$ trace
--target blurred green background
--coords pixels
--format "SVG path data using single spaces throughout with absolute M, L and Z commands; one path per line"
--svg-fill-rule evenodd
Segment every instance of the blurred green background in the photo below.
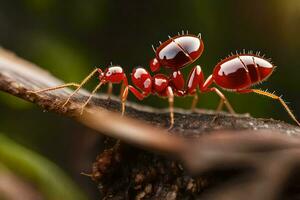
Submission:
M 232 0 L 224 1 L 215 0 L 163 1 L 117 0 L 113 1 L 105 0 L 70 1 L 44 0 L 2 1 L 0 5 L 0 45 L 41 66 L 66 82 L 79 81 L 84 77 L 96 66 L 104 68 L 111 62 L 123 66 L 128 75 L 132 68 L 139 65 L 148 68 L 148 62 L 154 55 L 151 45 L 158 45 L 158 41 L 165 41 L 168 35 L 175 35 L 178 31 L 185 30 L 195 34 L 202 33 L 205 45 L 204 54 L 196 62 L 201 65 L 206 77 L 210 74 L 217 63 L 231 52 L 246 50 L 260 51 L 270 57 L 278 67 L 273 75 L 264 84 L 257 87 L 274 91 L 288 101 L 296 116 L 300 116 L 300 94 L 299 83 L 300 61 L 299 57 L 300 47 L 300 0 L 269 0 L 261 1 L 257 0 L 247 1 Z M 0 92 L 0 131 L 20 144 L 37 152 L 55 163 L 92 198 L 95 191 L 88 189 L 94 187 L 87 178 L 78 176 L 81 171 L 89 171 L 91 163 L 96 156 L 95 145 L 96 136 L 90 134 L 82 127 L 65 118 L 49 113 L 42 112 L 39 108 L 9 95 Z M 238 114 L 249 112 L 252 116 L 278 119 L 293 123 L 278 102 L 252 94 L 241 95 L 225 92 Z M 198 107 L 212 109 L 217 106 L 218 98 L 215 94 L 206 94 L 200 96 Z M 166 107 L 168 102 L 155 96 L 151 96 L 141 103 L 158 107 Z M 177 98 L 175 103 L 176 107 L 189 108 L 192 98 Z M 192 67 L 187 67 L 183 70 L 186 76 Z M 92 88 L 96 83 L 96 79 L 87 87 Z M 134 97 L 130 96 L 130 101 L 137 101 Z M 113 93 L 118 94 L 117 86 Z

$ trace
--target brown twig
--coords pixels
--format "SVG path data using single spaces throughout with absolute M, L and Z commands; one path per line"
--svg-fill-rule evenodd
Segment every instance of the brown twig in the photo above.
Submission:
M 119 115 L 110 111 L 119 111 L 120 103 L 116 100 L 107 100 L 105 96 L 99 95 L 94 98 L 84 115 L 79 115 L 81 104 L 89 93 L 83 90 L 64 108 L 60 106 L 72 91 L 68 89 L 64 89 L 50 92 L 36 94 L 28 93 L 29 90 L 34 90 L 58 85 L 62 82 L 34 65 L 15 56 L 4 50 L 0 50 L 0 89 L 11 94 L 35 103 L 47 110 L 56 112 L 66 116 L 74 117 L 78 121 L 100 132 L 124 141 L 146 149 L 163 153 L 181 161 L 192 175 L 200 175 L 222 171 L 232 175 L 236 179 L 232 179 L 212 193 L 204 194 L 203 199 L 248 199 L 247 193 L 251 193 L 251 199 L 274 199 L 279 193 L 286 180 L 290 180 L 293 167 L 298 166 L 300 161 L 299 156 L 300 143 L 298 137 L 287 137 L 291 135 L 298 136 L 300 132 L 299 128 L 285 123 L 269 119 L 257 119 L 242 115 L 231 115 L 198 110 L 195 114 L 185 111 L 175 110 L 175 124 L 171 134 L 161 127 L 168 127 L 168 112 L 138 105 L 127 103 L 127 114 L 131 119 Z M 231 173 L 225 172 L 233 169 L 242 173 Z M 205 134 L 219 130 L 219 134 Z M 146 123 L 135 119 L 140 119 L 149 123 Z M 260 188 L 264 188 L 266 192 L 262 192 Z M 232 130 L 239 130 L 237 134 Z M 245 133 L 240 130 L 247 130 Z

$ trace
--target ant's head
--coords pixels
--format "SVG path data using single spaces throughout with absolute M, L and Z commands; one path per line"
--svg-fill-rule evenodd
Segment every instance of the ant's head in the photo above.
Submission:
M 117 66 L 110 66 L 112 67 L 108 67 L 103 73 L 101 69 L 98 69 L 99 75 L 99 80 L 104 82 L 119 83 L 124 79 L 124 72 L 122 68 L 123 67 Z

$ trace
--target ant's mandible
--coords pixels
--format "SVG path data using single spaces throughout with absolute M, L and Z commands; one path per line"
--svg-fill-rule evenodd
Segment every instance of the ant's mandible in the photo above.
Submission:
M 132 85 L 129 84 L 126 76 L 121 66 L 110 66 L 104 72 L 99 68 L 92 71 L 80 84 L 74 83 L 69 83 L 54 87 L 33 91 L 33 93 L 37 93 L 55 90 L 70 86 L 76 87 L 76 90 L 68 97 L 63 106 L 65 106 L 70 100 L 91 77 L 97 73 L 100 81 L 82 106 L 81 113 L 93 96 L 102 85 L 109 83 L 108 92 L 110 96 L 112 89 L 112 84 L 117 84 L 122 83 L 121 91 L 122 115 L 125 113 L 125 104 L 129 92 L 133 93 L 140 101 L 151 94 L 155 94 L 159 96 L 168 98 L 170 113 L 170 125 L 173 126 L 174 122 L 174 109 L 173 111 L 174 96 L 185 96 L 189 95 L 194 97 L 191 108 L 194 109 L 198 101 L 197 88 L 203 93 L 208 92 L 215 92 L 221 99 L 216 111 L 220 111 L 225 103 L 225 105 L 231 114 L 235 112 L 222 92 L 218 88 L 210 86 L 214 83 L 221 88 L 230 91 L 240 93 L 255 93 L 266 96 L 279 101 L 294 121 L 300 126 L 300 124 L 292 112 L 282 98 L 270 92 L 250 88 L 256 84 L 265 81 L 272 73 L 275 67 L 271 62 L 265 59 L 258 54 L 248 53 L 237 53 L 226 58 L 220 61 L 215 67 L 212 73 L 205 81 L 203 71 L 199 65 L 194 66 L 190 73 L 186 85 L 180 69 L 196 61 L 202 55 L 204 48 L 204 44 L 200 34 L 198 36 L 182 32 L 174 37 L 170 37 L 157 48 L 152 47 L 156 55 L 150 62 L 150 68 L 152 72 L 157 72 L 161 66 L 171 70 L 170 75 L 158 74 L 151 76 L 147 70 L 141 67 L 133 69 L 131 75 Z

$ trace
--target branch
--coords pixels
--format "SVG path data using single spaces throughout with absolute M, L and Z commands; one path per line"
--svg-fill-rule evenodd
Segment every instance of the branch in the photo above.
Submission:
M 300 163 L 299 155 L 300 141 L 298 137 L 287 137 L 291 135 L 299 136 L 300 128 L 282 122 L 269 119 L 257 119 L 244 115 L 232 115 L 198 110 L 195 114 L 188 111 L 175 110 L 175 124 L 172 135 L 161 127 L 168 127 L 169 120 L 167 111 L 137 105 L 133 103 L 127 103 L 127 117 L 120 117 L 121 114 L 110 111 L 119 111 L 120 103 L 117 99 L 107 100 L 106 95 L 97 95 L 91 102 L 84 115 L 79 115 L 80 106 L 89 93 L 83 90 L 63 109 L 61 105 L 71 92 L 68 88 L 51 92 L 36 94 L 27 93 L 29 91 L 58 85 L 62 82 L 38 67 L 2 49 L 0 53 L 0 89 L 14 95 L 39 105 L 47 110 L 71 117 L 93 129 L 131 144 L 172 157 L 184 164 L 186 170 L 195 178 L 208 173 L 225 172 L 233 177 L 227 184 L 223 184 L 221 188 L 217 187 L 216 192 L 205 194 L 208 199 L 223 199 L 225 193 L 228 199 L 247 199 L 247 194 L 251 194 L 251 199 L 273 199 L 279 192 L 285 181 L 291 179 L 292 169 Z M 125 166 L 121 169 L 128 169 L 128 164 L 133 168 L 144 165 L 148 167 L 157 166 L 157 162 L 166 159 L 158 158 L 152 153 L 150 159 L 144 161 L 137 159 L 136 161 L 119 163 L 119 167 Z M 113 165 L 109 172 L 103 171 L 103 159 L 98 159 L 94 169 L 99 174 L 115 173 Z M 126 189 L 136 180 L 123 179 L 128 181 L 124 184 Z M 167 172 L 172 173 L 171 169 L 173 165 L 165 165 Z M 227 173 L 231 168 L 243 173 Z M 118 149 L 112 149 L 110 155 L 119 151 Z M 265 188 L 267 195 L 260 190 L 256 188 Z M 119 179 L 108 179 L 118 184 Z M 174 175 L 186 177 L 181 170 L 180 174 Z M 239 130 L 237 135 L 231 130 Z M 104 152 L 100 158 L 108 154 Z M 206 132 L 213 132 L 207 136 Z M 134 156 L 140 153 L 134 152 Z M 244 132 L 240 130 L 248 130 Z

